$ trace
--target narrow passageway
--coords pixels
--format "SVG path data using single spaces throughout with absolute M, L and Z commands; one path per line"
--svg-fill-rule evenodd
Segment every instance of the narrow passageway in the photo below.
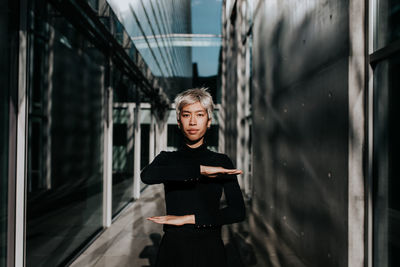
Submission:
M 135 267 L 139 266 L 144 267 L 150 267 L 154 265 L 159 243 L 163 234 L 161 225 L 146 220 L 146 217 L 165 214 L 164 193 L 162 185 L 153 185 L 146 188 L 142 193 L 140 198 L 132 203 L 117 219 L 112 225 L 108 228 L 72 263 L 71 267 L 112 267 L 116 266 L 120 267 L 129 266 Z M 258 266 L 266 267 L 265 263 L 257 259 L 255 248 L 245 239 L 248 235 L 247 227 L 248 221 L 239 224 L 227 226 L 223 226 L 222 235 L 225 246 L 230 267 Z
M 163 215 L 165 212 L 164 193 L 162 185 L 153 185 L 147 187 L 142 193 L 140 198 L 132 203 L 117 219 L 112 225 L 108 228 L 72 263 L 71 267 L 117 267 L 131 266 L 134 267 L 150 267 L 154 265 L 159 243 L 163 234 L 162 229 L 162 225 L 147 221 L 146 217 L 159 215 Z M 257 262 L 254 247 L 245 240 L 248 235 L 246 222 L 232 226 L 223 226 L 222 234 L 227 254 L 230 267 L 259 266 L 267 266 L 261 262 Z
M 164 195 L 162 185 L 158 185 L 145 188 L 140 199 L 132 203 L 117 219 L 110 227 L 106 229 L 96 241 L 92 243 L 76 261 L 71 265 L 72 267 L 85 266 L 152 266 L 158 249 L 158 243 L 161 239 L 162 233 L 162 225 L 156 224 L 146 220 L 145 218 L 161 212 L 164 208 L 164 204 L 163 199 Z
M 147 220 L 147 217 L 180 214 L 197 206 L 177 196 L 178 203 L 190 204 L 189 208 L 166 214 L 163 184 L 153 185 L 142 180 L 141 173 L 160 153 L 177 151 L 189 133 L 195 143 L 204 138 L 208 150 L 227 155 L 235 169 L 242 170 L 236 177 L 246 205 L 245 221 L 221 226 L 229 267 L 400 267 L 400 194 L 395 193 L 400 184 L 397 155 L 400 150 L 397 126 L 400 90 L 400 1 L 391 0 L 307 1 L 283 0 L 41 0 L 3 0 L 0 5 L 0 85 L 0 267 L 14 267 L 117 266 L 154 267 L 163 233 L 163 225 Z M 203 107 L 186 111 L 193 127 L 185 131 L 181 117 L 186 102 L 176 96 L 189 89 L 205 90 L 210 94 L 213 105 L 200 103 Z M 200 204 L 206 216 L 197 215 L 197 222 L 204 226 L 222 222 L 217 205 L 210 205 L 213 191 L 202 190 L 208 197 Z M 243 204 L 237 210 L 228 197 L 221 205 L 232 206 L 236 217 L 243 218 Z M 189 167 L 203 161 L 193 157 L 187 161 Z M 160 172 L 161 183 L 167 183 L 171 177 Z M 215 158 L 209 156 L 207 165 L 218 167 Z M 201 259 L 216 259 L 205 252 Z M 208 124 L 205 132 L 196 126 Z M 184 180 L 197 178 L 190 173 Z

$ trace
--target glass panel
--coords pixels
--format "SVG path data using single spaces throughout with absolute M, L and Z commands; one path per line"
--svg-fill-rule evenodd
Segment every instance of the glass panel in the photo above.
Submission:
M 221 67 L 219 63 L 221 55 L 221 22 L 222 2 L 210 0 L 205 0 L 201 1 L 192 1 L 191 6 L 191 22 L 193 35 L 191 39 L 193 72 L 193 87 L 208 87 L 213 98 L 214 103 L 221 103 L 220 96 L 219 97 L 221 91 L 220 82 Z
M 112 212 L 113 216 L 117 215 L 121 209 L 125 207 L 132 199 L 133 192 L 134 148 L 134 132 L 132 116 L 127 108 L 123 107 L 114 107 L 113 112 L 113 156 L 112 193 Z
M 104 86 L 105 57 L 85 37 L 73 27 L 71 23 L 42 1 L 31 2 L 32 6 L 30 35 L 32 60 L 30 67 L 30 81 L 28 89 L 29 100 L 28 141 L 27 208 L 26 235 L 26 266 L 56 266 L 63 265 L 102 229 L 103 172 Z
M 0 5 L 0 38 L 5 41 L 0 42 L 0 267 L 6 267 L 7 239 L 7 227 L 8 181 L 8 158 L 9 114 L 8 112 L 9 108 L 8 104 L 9 98 L 9 73 L 10 62 L 9 59 L 9 45 L 8 40 L 10 40 L 9 23 L 9 12 L 8 1 L 2 1 Z
M 139 54 L 136 61 L 143 73 L 146 73 L 146 69 L 141 67 L 141 58 L 145 61 L 153 75 L 159 79 L 161 84 L 166 83 L 168 85 L 162 88 L 172 101 L 176 94 L 183 89 L 192 87 L 192 39 L 194 38 L 191 34 L 192 29 L 191 20 L 191 1 L 181 0 L 172 0 L 158 1 L 154 0 L 144 1 L 127 1 L 107 0 L 113 10 L 119 19 L 124 25 L 127 33 L 131 38 Z M 209 37 L 204 43 L 201 37 L 196 43 L 206 44 Z M 218 53 L 217 58 L 213 58 L 213 63 L 218 63 Z M 201 64 L 201 69 L 206 68 L 205 64 Z M 213 66 L 214 72 L 218 68 Z
M 376 23 L 377 23 L 375 31 L 375 44 L 374 46 L 375 50 L 379 49 L 385 46 L 391 42 L 400 39 L 400 0 L 378 0 L 377 3 Z
M 0 267 L 7 267 L 7 248 L 8 206 L 9 148 L 9 143 L 10 107 L 9 103 L 11 94 L 14 94 L 17 89 L 18 69 L 17 59 L 18 55 L 18 48 L 12 45 L 17 41 L 18 21 L 19 6 L 17 1 L 0 1 L 0 39 L 2 40 L 0 43 Z
M 386 266 L 391 267 L 400 266 L 400 256 L 398 252 L 400 249 L 400 198 L 396 191 L 400 184 L 399 176 L 400 172 L 399 164 L 397 164 L 395 153 L 400 149 L 398 137 L 400 133 L 397 126 L 399 109 L 400 94 L 399 96 L 400 80 L 399 76 L 400 70 L 400 55 L 380 63 L 377 67 L 375 73 L 374 88 L 375 92 L 374 137 L 374 151 L 375 155 L 374 178 L 374 202 L 374 251 L 374 266 Z
M 141 134 L 141 156 L 140 169 L 142 169 L 149 163 L 150 143 L 150 133 L 151 113 L 151 109 L 145 108 L 141 108 L 140 114 Z
M 142 122 L 141 127 L 141 163 L 140 168 L 143 169 L 149 162 L 149 140 L 150 128 L 150 124 L 143 124 Z

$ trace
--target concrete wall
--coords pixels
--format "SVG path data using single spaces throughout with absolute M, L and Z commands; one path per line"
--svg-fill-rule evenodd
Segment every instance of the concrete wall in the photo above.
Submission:
M 363 94 L 365 77 L 363 68 L 364 10 L 363 1 L 342 0 L 338 1 L 316 1 L 276 0 L 272 1 L 258 1 L 254 9 L 253 40 L 252 113 L 253 161 L 253 192 L 250 215 L 250 226 L 255 246 L 265 249 L 268 263 L 273 266 L 363 266 L 363 176 L 362 167 L 364 124 Z M 237 73 L 237 58 L 227 58 L 227 73 Z M 236 1 L 237 15 L 241 10 L 243 1 Z M 238 81 L 228 76 L 228 83 Z M 229 10 L 234 6 L 232 2 L 225 10 Z M 236 27 L 239 32 L 238 24 L 227 27 Z M 227 18 L 227 24 L 233 21 Z
M 243 174 L 239 176 L 239 183 L 247 198 L 251 193 L 251 138 L 250 133 L 251 121 L 250 110 L 251 106 L 250 95 L 250 72 L 251 68 L 250 63 L 250 42 L 248 39 L 247 33 L 250 26 L 248 18 L 250 7 L 250 2 L 243 0 L 238 0 L 235 6 L 230 6 L 228 2 L 223 7 L 223 12 L 222 20 L 224 26 L 222 30 L 223 37 L 222 56 L 222 64 L 221 83 L 222 91 L 221 112 L 219 121 L 220 135 L 225 137 L 224 143 L 220 145 L 221 151 L 229 155 L 233 161 L 236 168 L 243 170 Z M 232 10 L 239 10 L 236 12 L 232 12 Z

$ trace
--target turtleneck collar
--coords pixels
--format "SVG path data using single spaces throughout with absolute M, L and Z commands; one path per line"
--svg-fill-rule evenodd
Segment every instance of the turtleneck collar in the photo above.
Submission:
M 199 147 L 193 148 L 190 147 L 184 143 L 179 147 L 179 151 L 180 151 L 186 154 L 197 154 L 202 152 L 207 151 L 207 145 L 204 141 Z

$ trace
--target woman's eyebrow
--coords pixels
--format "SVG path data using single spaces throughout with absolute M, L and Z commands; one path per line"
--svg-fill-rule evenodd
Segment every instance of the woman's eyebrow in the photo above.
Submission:
M 198 112 L 206 112 L 203 110 L 198 110 L 194 111 L 195 113 Z M 184 110 L 183 109 L 182 113 L 187 112 L 188 113 L 192 113 L 190 111 Z

